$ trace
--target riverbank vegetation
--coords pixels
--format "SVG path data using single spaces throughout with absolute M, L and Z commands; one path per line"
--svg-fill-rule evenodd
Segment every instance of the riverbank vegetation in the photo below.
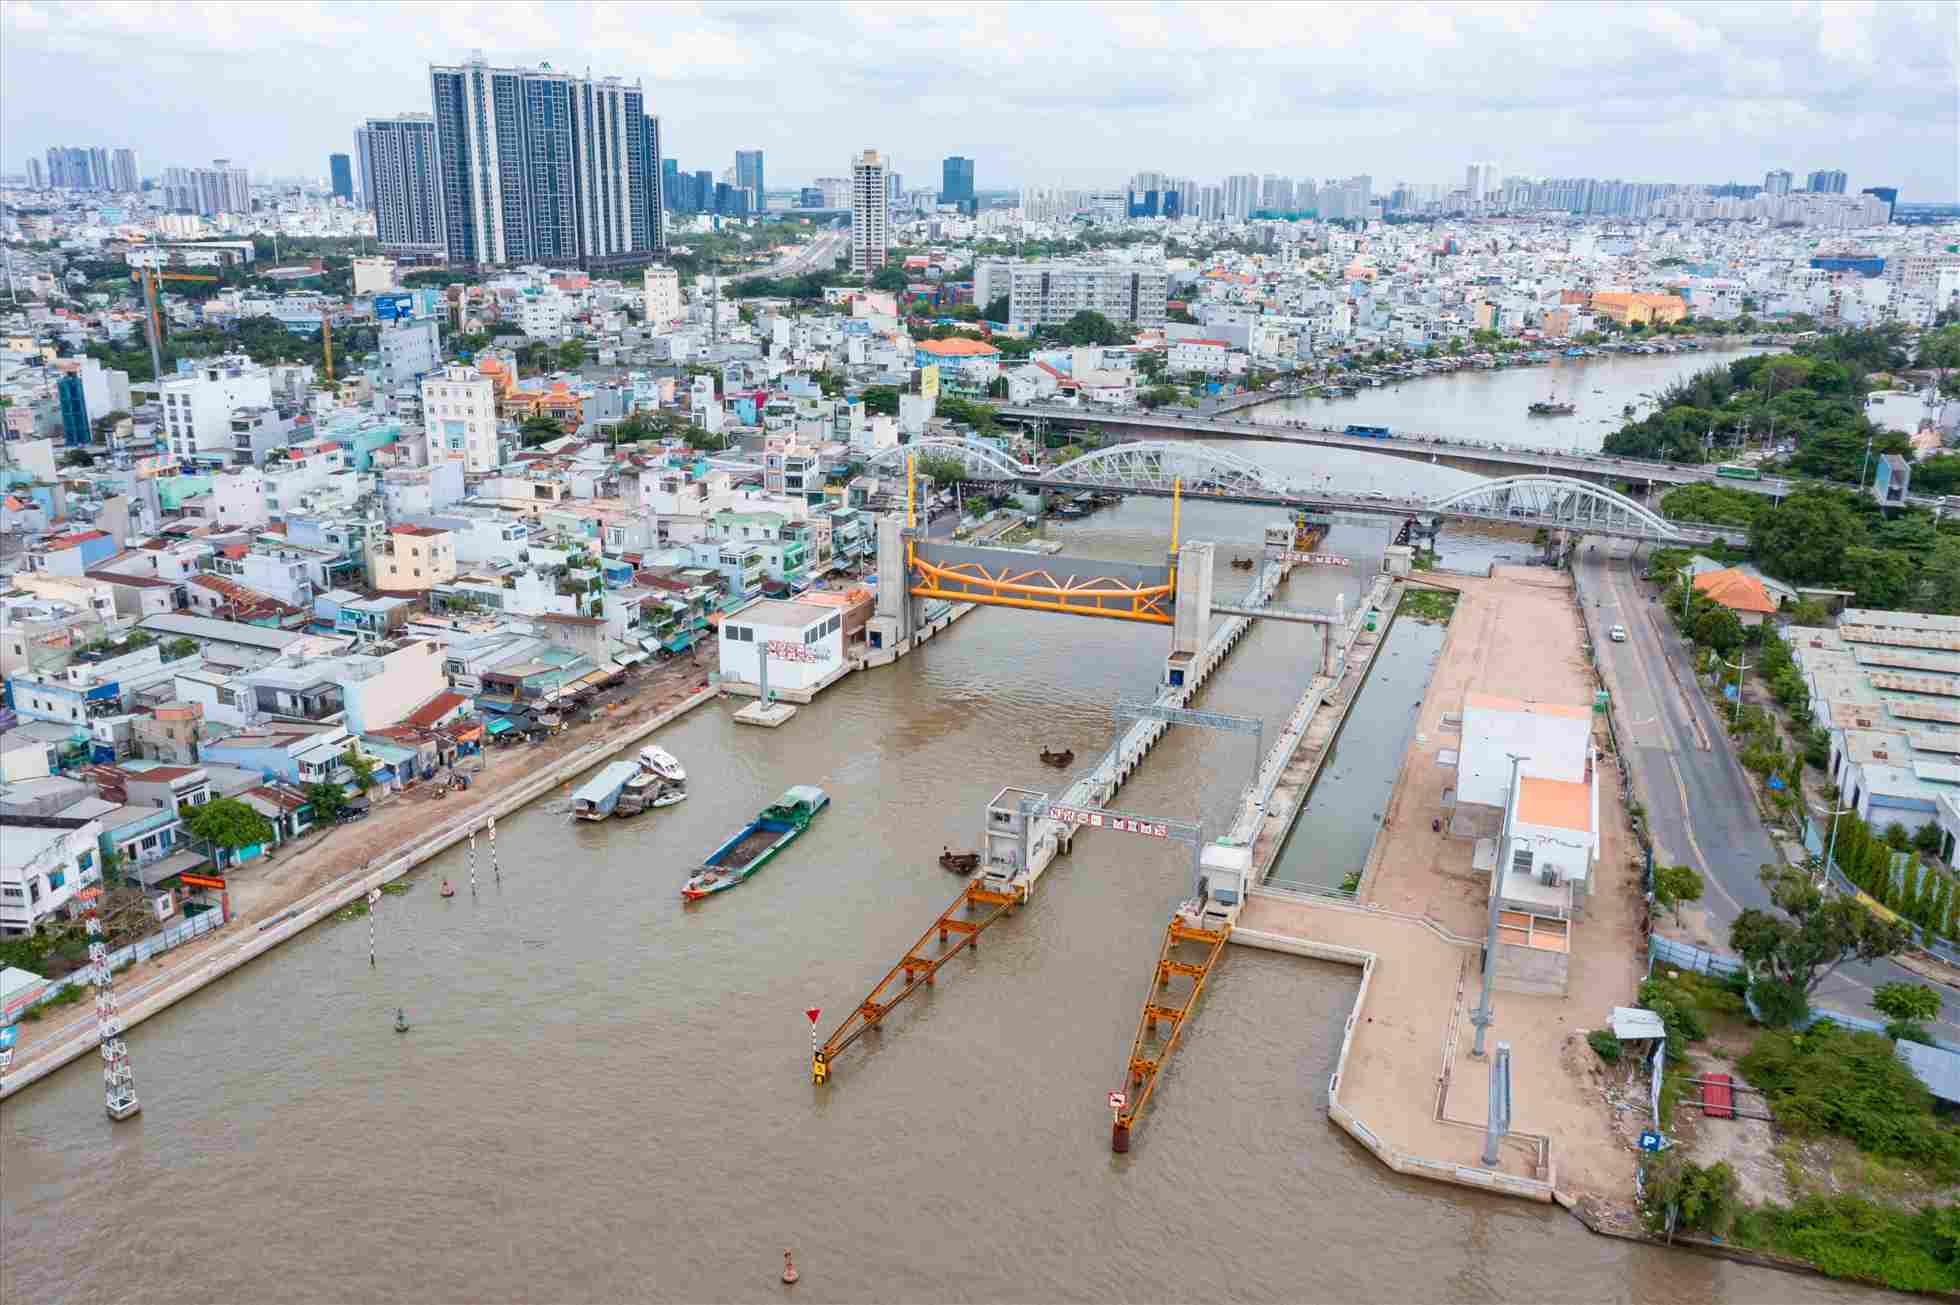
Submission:
M 1454 591 L 1411 586 L 1404 593 L 1399 609 L 1401 614 L 1419 622 L 1434 624 L 1448 624 L 1460 596 Z
M 1960 1172 L 1960 1133 L 1937 1111 L 1926 1088 L 1894 1054 L 1891 1039 L 1820 1022 L 1801 1032 L 1761 1031 L 1737 1066 L 1746 1082 L 1762 1090 L 1777 1132 L 1772 1158 L 1780 1165 L 1786 1199 L 1746 1200 L 1735 1169 L 1726 1161 L 1698 1165 L 1681 1146 L 1646 1160 L 1641 1215 L 1650 1231 L 1704 1236 L 1809 1263 L 1828 1276 L 1910 1291 L 1960 1290 L 1960 1209 L 1949 1199 Z

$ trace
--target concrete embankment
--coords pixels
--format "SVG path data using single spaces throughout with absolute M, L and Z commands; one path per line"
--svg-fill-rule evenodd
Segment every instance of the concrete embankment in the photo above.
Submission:
M 1387 637 L 1404 590 L 1404 584 L 1387 575 L 1378 576 L 1365 599 L 1345 625 L 1331 635 L 1336 640 L 1325 673 L 1314 676 L 1263 761 L 1258 780 L 1232 832 L 1233 841 L 1252 844 L 1253 882 L 1263 881 L 1292 828 Z M 1380 613 L 1373 630 L 1368 629 L 1370 613 Z
M 432 832 L 378 866 L 371 862 L 302 898 L 257 931 L 235 935 L 182 974 L 168 977 L 152 991 L 144 992 L 119 1011 L 125 1029 L 134 1026 L 247 963 L 457 843 L 491 819 L 507 817 L 570 778 L 718 696 L 715 689 L 704 689 L 673 707 L 621 731 L 587 743 L 484 804 Z M 0 1091 L 3 1100 L 94 1049 L 98 1041 L 91 1018 L 84 1031 L 57 1044 L 7 1075 Z

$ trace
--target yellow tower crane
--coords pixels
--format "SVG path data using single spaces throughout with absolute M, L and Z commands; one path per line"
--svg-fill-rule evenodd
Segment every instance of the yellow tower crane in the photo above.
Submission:
M 154 265 L 142 265 L 132 269 L 131 279 L 141 284 L 146 304 L 146 323 L 153 368 L 153 380 L 162 381 L 161 358 L 160 281 L 171 281 L 217 283 L 221 277 L 201 274 L 166 272 Z

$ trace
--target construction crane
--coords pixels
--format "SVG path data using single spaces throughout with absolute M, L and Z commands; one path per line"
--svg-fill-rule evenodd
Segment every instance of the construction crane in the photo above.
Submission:
M 147 308 L 146 325 L 153 368 L 153 381 L 162 382 L 161 356 L 160 281 L 175 281 L 215 283 L 221 281 L 220 277 L 202 274 L 166 272 L 154 264 L 142 264 L 132 269 L 131 278 L 142 286 Z

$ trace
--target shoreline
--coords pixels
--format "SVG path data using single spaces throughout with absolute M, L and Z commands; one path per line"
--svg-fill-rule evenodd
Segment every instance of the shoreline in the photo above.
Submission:
M 722 695 L 716 686 L 700 689 L 673 706 L 611 734 L 586 742 L 499 794 L 485 794 L 483 801 L 429 835 L 419 835 L 380 856 L 283 906 L 249 933 L 241 932 L 226 940 L 222 934 L 215 950 L 117 1013 L 126 1031 L 303 932 L 379 886 L 397 879 L 463 840 L 490 820 L 506 817 L 551 792 L 556 785 Z M 100 1041 L 92 1026 L 25 1062 L 0 1083 L 0 1102 L 7 1099 L 91 1051 Z M 232 923 L 246 924 L 241 914 Z

